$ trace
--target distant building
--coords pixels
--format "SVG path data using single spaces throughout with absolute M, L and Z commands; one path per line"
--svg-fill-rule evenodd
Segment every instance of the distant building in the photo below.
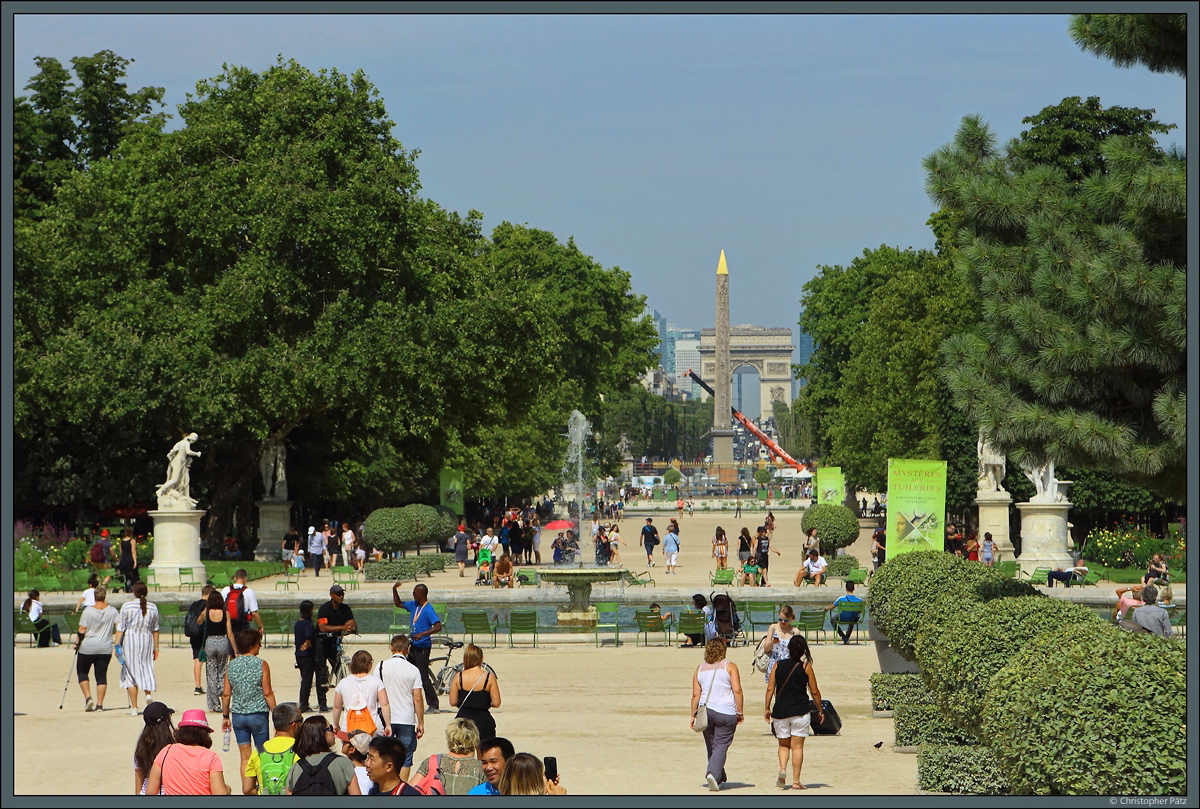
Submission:
M 688 376 L 688 370 L 694 370 L 700 374 L 700 332 L 695 329 L 675 329 L 668 332 L 673 344 L 674 361 L 672 365 L 676 388 L 680 394 L 690 398 L 698 397 L 702 390 Z
M 807 365 L 810 361 L 815 349 L 815 344 L 812 337 L 801 330 L 798 332 L 796 349 L 794 353 L 794 364 L 799 365 Z M 804 381 L 804 377 L 797 377 L 797 384 L 802 384 Z

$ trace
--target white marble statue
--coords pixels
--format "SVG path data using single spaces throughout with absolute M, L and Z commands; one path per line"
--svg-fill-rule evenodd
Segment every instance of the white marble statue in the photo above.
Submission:
M 978 480 L 977 489 L 978 493 L 984 493 L 1005 492 L 1002 482 L 1006 472 L 1006 456 L 988 441 L 982 429 L 978 433 L 977 447 L 978 463 Z
M 1053 461 L 1048 460 L 1040 465 L 1035 466 L 1028 463 L 1022 465 L 1022 471 L 1035 487 L 1035 494 L 1029 501 L 1048 503 L 1058 502 L 1063 499 L 1058 490 L 1058 481 L 1055 475 L 1055 466 Z
M 615 446 L 616 449 L 623 459 L 630 456 L 630 451 L 631 442 L 627 435 L 621 434 L 620 439 Z
M 174 445 L 168 454 L 167 480 L 156 489 L 160 509 L 183 503 L 189 508 L 195 507 L 196 501 L 190 497 L 190 469 L 192 458 L 201 456 L 201 452 L 192 450 L 192 443 L 198 441 L 198 434 L 192 431 Z
M 287 500 L 288 492 L 285 465 L 286 461 L 286 448 L 282 440 L 275 438 L 271 438 L 265 444 L 260 457 L 260 471 L 264 487 L 264 500 Z

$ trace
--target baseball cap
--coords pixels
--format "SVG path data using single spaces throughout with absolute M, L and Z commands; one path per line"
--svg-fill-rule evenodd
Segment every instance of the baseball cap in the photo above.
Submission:
M 343 731 L 337 731 L 335 734 L 338 739 L 353 746 L 358 753 L 365 756 L 369 753 L 369 745 L 372 735 L 363 730 L 357 729 L 348 734 Z
M 146 705 L 142 714 L 145 725 L 153 725 L 168 720 L 169 716 L 175 712 L 162 702 L 154 701 Z
M 106 537 L 110 534 L 109 533 L 107 529 L 102 529 L 100 533 L 101 537 Z
M 181 719 L 178 723 L 178 727 L 198 727 L 210 731 L 214 730 L 208 725 L 206 717 L 205 711 L 198 709 L 191 709 L 183 712 Z
M 332 594 L 344 595 L 346 590 L 340 585 L 335 584 L 330 588 L 329 592 L 332 596 Z

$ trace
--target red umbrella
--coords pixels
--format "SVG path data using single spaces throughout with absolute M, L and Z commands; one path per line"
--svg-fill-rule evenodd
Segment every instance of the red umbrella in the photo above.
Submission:
M 573 529 L 576 525 L 574 521 L 560 519 L 549 522 L 542 528 L 547 530 L 556 531 Z

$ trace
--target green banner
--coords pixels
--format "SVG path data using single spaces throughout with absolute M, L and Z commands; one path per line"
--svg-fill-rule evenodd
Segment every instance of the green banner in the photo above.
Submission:
M 840 467 L 819 467 L 815 470 L 816 502 L 821 503 L 831 503 L 838 504 L 842 502 L 845 496 L 843 475 Z
M 887 554 L 889 558 L 901 553 L 926 550 L 943 551 L 944 537 L 947 465 L 945 461 L 929 460 L 888 459 L 887 511 L 890 529 L 887 541 Z
M 440 504 L 453 510 L 457 515 L 462 516 L 464 512 L 464 488 L 462 472 L 445 466 L 440 473 Z

